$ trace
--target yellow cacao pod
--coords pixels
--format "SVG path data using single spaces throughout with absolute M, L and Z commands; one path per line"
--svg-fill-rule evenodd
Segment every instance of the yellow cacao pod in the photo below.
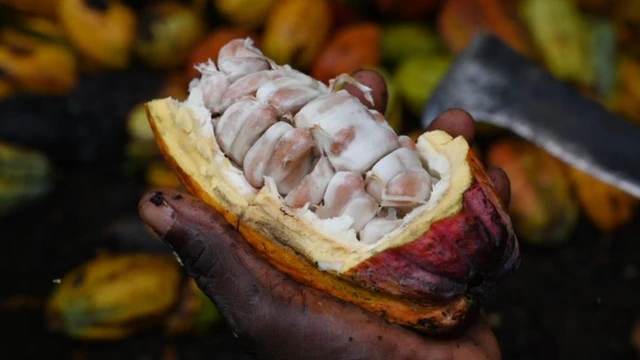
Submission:
M 515 228 L 522 239 L 535 245 L 558 245 L 566 243 L 571 237 L 579 219 L 579 206 L 573 193 L 567 165 L 532 143 L 521 139 L 502 139 L 491 144 L 487 152 L 487 165 L 503 168 L 511 181 L 511 202 L 509 210 L 514 222 Z
M 192 8 L 186 5 L 171 1 L 163 1 L 151 5 L 143 10 L 144 16 L 139 27 L 143 29 L 137 39 L 134 52 L 150 68 L 161 70 L 165 70 L 182 66 L 189 54 L 188 53 L 204 35 L 205 25 L 200 15 Z
M 78 64 L 74 53 L 66 45 L 54 40 L 48 40 L 13 29 L 5 28 L 0 32 L 0 71 L 6 80 L 13 85 L 16 90 L 49 95 L 63 95 L 69 93 L 75 86 L 78 80 L 77 72 Z
M 214 0 L 216 9 L 232 23 L 240 28 L 253 30 L 263 25 L 268 16 L 268 15 L 276 0 Z
M 541 53 L 542 60 L 551 73 L 563 80 L 575 82 L 585 86 L 591 86 L 595 79 L 595 75 L 588 43 L 589 39 L 585 21 L 582 14 L 573 2 L 569 0 L 526 0 L 521 3 L 521 12 L 522 18 L 528 29 L 535 44 Z
M 407 105 L 413 114 L 420 116 L 431 94 L 434 90 L 451 65 L 452 60 L 448 55 L 438 54 L 432 54 L 424 56 L 412 56 L 401 61 L 396 70 L 394 76 L 394 83 L 398 90 L 400 97 Z
M 45 155 L 39 152 L 34 150 L 0 141 L 0 216 L 4 215 L 29 204 L 33 201 L 45 195 L 53 188 L 52 173 L 52 167 Z
M 609 102 L 609 106 L 614 111 L 632 121 L 640 125 L 640 60 L 627 56 L 623 55 L 618 62 L 618 83 Z
M 60 0 L 59 19 L 71 43 L 86 57 L 88 62 L 98 67 L 117 68 L 126 68 L 129 64 L 135 43 L 137 31 L 137 17 L 133 9 L 117 0 L 108 0 L 97 2 L 90 2 L 82 0 Z
M 332 25 L 332 15 L 328 0 L 284 0 L 278 2 L 272 10 L 267 20 L 262 40 L 262 49 L 264 54 L 280 64 L 287 64 L 302 69 L 308 69 L 311 64 L 324 45 Z
M 74 338 L 101 340 L 114 340 L 123 338 L 145 329 L 161 326 L 175 304 L 180 300 L 183 278 L 180 266 L 173 256 L 138 253 L 131 254 L 104 254 L 90 260 L 66 274 L 51 295 L 46 307 L 47 323 L 50 328 Z
M 640 200 L 627 193 L 599 180 L 584 172 L 574 167 L 570 167 L 570 172 L 577 198 L 585 215 L 603 232 L 610 232 L 615 230 L 634 219 L 635 213 L 637 208 L 640 203 Z

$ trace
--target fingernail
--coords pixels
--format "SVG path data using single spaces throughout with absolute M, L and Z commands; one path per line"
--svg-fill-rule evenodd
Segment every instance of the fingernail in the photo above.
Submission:
M 140 204 L 140 215 L 143 221 L 149 225 L 156 233 L 159 237 L 163 238 L 170 230 L 176 221 L 177 216 L 174 210 L 167 203 L 162 192 L 156 192 Z

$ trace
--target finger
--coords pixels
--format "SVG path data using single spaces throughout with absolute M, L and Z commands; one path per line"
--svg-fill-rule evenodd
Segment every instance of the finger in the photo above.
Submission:
M 486 341 L 472 331 L 468 335 L 455 341 L 425 338 L 410 331 L 385 322 L 378 317 L 352 305 L 337 301 L 325 294 L 299 284 L 268 265 L 232 228 L 224 225 L 221 216 L 193 197 L 170 190 L 146 194 L 140 202 L 140 215 L 178 254 L 187 270 L 196 280 L 200 288 L 211 298 L 238 338 L 253 353 L 260 354 L 262 359 L 337 359 L 439 358 L 454 360 L 463 358 L 450 356 L 459 353 L 467 359 L 487 359 Z
M 149 192 L 143 196 L 139 203 L 139 212 L 142 219 L 144 221 L 162 238 L 173 226 L 176 220 L 176 215 L 173 209 L 166 202 L 165 194 L 161 191 L 155 191 L 153 192 Z
M 445 111 L 436 118 L 427 128 L 428 131 L 439 130 L 445 131 L 453 137 L 462 136 L 471 144 L 473 142 L 475 135 L 475 121 L 471 115 L 467 111 L 460 109 L 452 109 Z
M 352 77 L 371 89 L 371 96 L 374 102 L 373 104 L 365 98 L 364 93 L 355 86 L 351 84 L 346 84 L 343 88 L 358 98 L 364 105 L 377 111 L 383 114 L 385 113 L 387 107 L 388 97 L 388 91 L 386 81 L 382 75 L 377 71 L 370 69 L 362 69 L 355 71 L 352 75 Z
M 426 130 L 442 130 L 454 137 L 459 136 L 463 136 L 469 143 L 473 142 L 475 135 L 475 121 L 469 113 L 461 109 L 450 109 L 439 115 L 430 125 Z M 502 169 L 497 168 L 487 169 L 489 177 L 505 205 L 509 205 L 511 196 L 510 183 L 508 176 Z
M 511 198 L 511 190 L 510 181 L 505 171 L 500 168 L 494 168 L 496 167 L 487 169 L 487 173 L 491 181 L 492 182 L 505 206 L 509 206 Z
M 171 189 L 162 189 L 146 193 L 139 202 L 139 212 L 141 217 L 156 233 L 178 256 L 182 261 L 187 271 L 194 277 L 212 271 L 210 266 L 214 260 L 210 256 L 209 252 L 204 250 L 211 248 L 218 248 L 223 251 L 226 246 L 234 245 L 228 240 L 228 233 L 235 232 L 234 228 L 223 219 L 221 215 L 196 198 Z M 206 226 L 207 234 L 202 233 L 202 226 Z

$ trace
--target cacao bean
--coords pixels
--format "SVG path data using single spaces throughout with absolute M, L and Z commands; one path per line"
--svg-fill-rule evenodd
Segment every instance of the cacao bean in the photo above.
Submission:
M 282 76 L 263 83 L 232 101 L 222 114 L 213 113 L 204 106 L 203 91 L 196 85 L 185 103 L 167 98 L 146 103 L 147 116 L 161 151 L 190 192 L 218 211 L 223 219 L 235 228 L 246 242 L 278 270 L 305 285 L 376 314 L 392 323 L 433 334 L 448 332 L 464 324 L 468 315 L 498 282 L 512 273 L 520 263 L 519 246 L 504 204 L 464 136 L 453 137 L 442 130 L 425 131 L 412 145 L 406 137 L 399 137 L 381 114 L 386 99 L 373 84 L 345 74 L 330 80 L 328 86 L 286 65 L 282 66 L 267 58 L 273 72 Z M 242 165 L 235 163 L 228 151 L 245 126 L 249 112 L 236 105 L 275 107 L 266 100 L 280 99 L 283 87 L 273 85 L 283 84 L 318 93 L 297 111 L 274 111 L 275 121 L 249 148 Z M 399 154 L 419 154 L 407 160 L 389 157 L 387 166 L 395 170 L 378 189 L 380 200 L 407 200 L 397 207 L 382 206 L 367 190 L 367 176 L 385 157 L 399 149 Z M 212 66 L 203 65 L 202 75 L 218 72 L 227 78 L 230 87 L 238 80 Z M 282 95 L 288 102 L 300 93 Z M 251 41 L 241 43 L 250 49 Z
M 252 115 L 247 119 L 238 132 L 230 149 L 229 154 L 232 158 L 237 159 L 238 164 L 242 165 L 245 157 L 250 148 L 261 135 L 272 125 L 277 121 L 273 110 L 270 106 L 260 105 Z
M 325 151 L 334 167 L 338 170 L 363 172 L 369 169 L 383 156 L 399 147 L 399 140 L 394 131 L 387 126 L 381 126 L 361 103 L 344 90 L 340 90 L 336 93 L 318 98 L 305 106 L 294 116 L 294 122 L 297 127 L 311 127 L 315 128 L 314 135 L 321 148 Z
M 386 234 L 390 232 L 398 226 L 399 226 L 402 220 L 394 218 L 379 217 L 375 217 L 366 225 L 360 233 L 360 241 L 364 243 L 370 244 L 374 243 Z
M 237 102 L 230 107 L 222 116 L 216 127 L 216 137 L 221 149 L 227 154 L 230 150 L 231 146 L 238 133 L 242 127 L 247 118 L 251 117 L 261 106 L 256 100 L 248 98 Z M 233 159 L 238 163 L 240 162 L 236 159 Z
M 257 71 L 269 69 L 271 64 L 263 57 L 261 52 L 253 46 L 249 39 L 245 40 L 239 39 L 231 41 L 221 48 L 218 57 L 218 68 L 227 76 L 230 83 L 246 75 Z
M 203 77 L 200 81 L 200 88 L 202 89 L 204 101 L 204 105 L 210 110 L 215 113 L 221 113 L 221 109 L 217 105 L 221 103 L 224 92 L 228 85 L 227 77 L 220 73 L 214 73 L 209 76 Z
M 297 79 L 286 77 L 280 77 L 262 85 L 256 92 L 256 97 L 261 101 L 272 105 L 277 111 L 278 115 L 283 115 L 287 113 L 295 113 L 308 103 L 322 94 L 319 90 L 310 87 Z
M 292 191 L 311 170 L 311 167 L 314 161 L 314 155 L 316 148 L 311 133 L 305 129 L 292 128 L 282 136 L 276 145 L 273 154 L 266 167 L 265 171 L 265 175 L 273 178 L 276 182 L 279 192 L 284 195 Z
M 331 165 L 326 157 L 321 157 L 315 166 L 313 171 L 306 176 L 302 181 L 300 185 L 291 192 L 285 197 L 285 202 L 289 207 L 300 208 L 307 204 L 316 205 L 321 201 L 325 192 L 329 182 L 335 173 Z
M 428 200 L 431 190 L 431 178 L 425 169 L 423 169 L 418 155 L 416 151 L 408 147 L 400 147 L 400 148 L 381 159 L 372 169 L 367 175 L 366 182 L 367 192 L 375 198 L 383 206 L 405 206 L 424 202 Z
M 251 185 L 257 188 L 261 188 L 264 184 L 264 179 L 265 169 L 271 155 L 274 151 L 276 145 L 281 137 L 288 131 L 294 127 L 285 122 L 278 122 L 267 130 L 263 136 L 258 139 L 248 152 L 245 158 L 244 166 L 243 170 L 247 179 Z
M 331 80 L 329 86 L 289 67 L 275 64 L 254 47 L 250 39 L 234 39 L 220 49 L 217 64 L 211 60 L 196 66 L 203 76 L 191 84 L 191 101 L 200 101 L 210 110 L 216 141 L 224 154 L 240 168 L 249 184 L 258 189 L 265 186 L 265 178 L 271 178 L 284 203 L 293 208 L 308 207 L 323 219 L 347 216 L 351 218 L 352 227 L 366 243 L 373 243 L 400 224 L 402 216 L 431 199 L 432 178 L 423 166 L 414 141 L 406 136 L 398 136 L 381 113 L 367 107 L 342 87 L 347 83 L 361 90 L 365 97 L 370 98 L 370 89 L 345 74 Z M 197 131 L 193 122 L 186 124 L 184 116 L 180 125 L 186 132 Z
M 316 211 L 321 218 L 329 218 L 344 215 L 350 216 L 353 220 L 353 228 L 357 231 L 362 230 L 365 226 L 375 215 L 378 209 L 378 206 L 375 200 L 364 191 L 364 183 L 361 175 L 355 172 L 342 171 L 336 173 L 329 183 L 324 198 L 324 205 Z
M 219 109 L 219 111 L 225 111 L 229 104 L 230 104 L 242 97 L 255 93 L 263 84 L 271 80 L 273 80 L 283 75 L 282 73 L 268 70 L 264 70 L 253 73 L 251 73 L 237 80 L 226 89 L 221 96 L 218 102 L 224 104 Z

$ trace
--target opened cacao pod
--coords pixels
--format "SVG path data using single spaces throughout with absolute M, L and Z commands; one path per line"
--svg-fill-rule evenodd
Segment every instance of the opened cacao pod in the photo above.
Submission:
M 168 98 L 154 100 L 146 104 L 148 118 L 162 152 L 188 190 L 221 213 L 268 262 L 297 281 L 377 314 L 393 323 L 431 333 L 442 333 L 458 327 L 482 297 L 519 264 L 519 250 L 510 219 L 480 163 L 473 155 L 466 140 L 440 131 L 425 132 L 414 142 L 409 137 L 397 135 L 381 114 L 364 106 L 360 100 L 341 88 L 347 83 L 355 85 L 373 102 L 369 89 L 346 74 L 333 79 L 328 86 L 287 65 L 281 66 L 265 56 L 249 39 L 235 39 L 226 44 L 219 53 L 216 64 L 212 59 L 198 67 L 203 76 L 191 82 L 189 98 L 183 102 Z

